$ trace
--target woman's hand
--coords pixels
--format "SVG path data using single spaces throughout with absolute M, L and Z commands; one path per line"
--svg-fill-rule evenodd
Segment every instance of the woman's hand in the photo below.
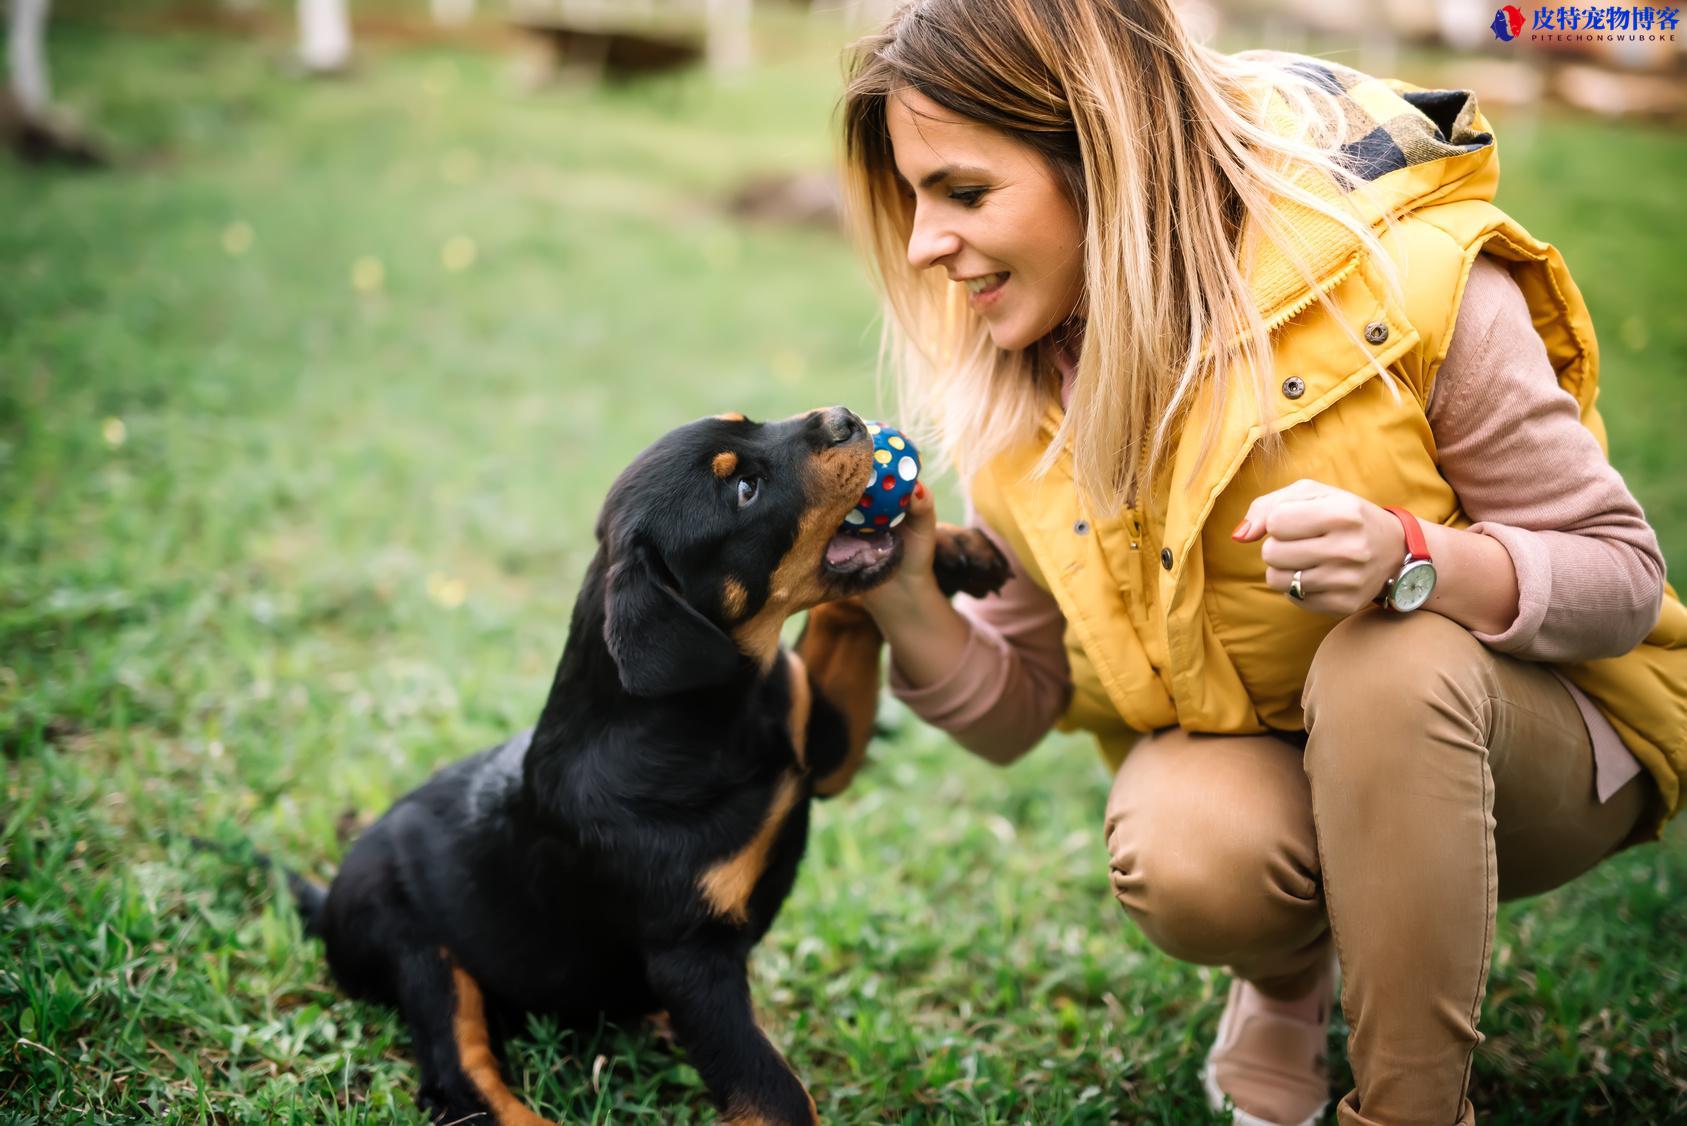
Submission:
M 910 499 L 907 517 L 896 529 L 904 556 L 895 574 L 879 586 L 858 597 L 888 643 L 893 665 L 910 684 L 919 687 L 933 684 L 952 673 L 967 645 L 971 629 L 940 589 L 934 571 L 937 536 L 935 502 L 930 491 L 921 482 Z
M 937 589 L 933 568 L 937 527 L 935 504 L 931 491 L 921 482 L 916 484 L 904 520 L 894 531 L 901 543 L 902 558 L 891 578 L 859 597 L 869 613 L 882 622 L 886 617 L 903 615 L 911 608 L 918 605 Z
M 1397 518 L 1382 507 L 1352 493 L 1305 478 L 1254 500 L 1232 537 L 1241 543 L 1263 539 L 1261 554 L 1266 567 L 1266 583 L 1273 589 L 1287 593 L 1295 572 L 1301 573 L 1302 605 L 1311 610 L 1345 616 L 1369 606 L 1400 569 L 1406 555 L 1404 531 Z

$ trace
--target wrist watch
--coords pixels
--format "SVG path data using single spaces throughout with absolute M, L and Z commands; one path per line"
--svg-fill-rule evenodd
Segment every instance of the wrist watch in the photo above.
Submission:
M 1399 506 L 1382 506 L 1399 520 L 1404 530 L 1406 551 L 1405 561 L 1398 572 L 1386 583 L 1377 600 L 1388 610 L 1404 613 L 1418 609 L 1426 603 L 1435 588 L 1437 576 L 1421 526 L 1413 514 Z

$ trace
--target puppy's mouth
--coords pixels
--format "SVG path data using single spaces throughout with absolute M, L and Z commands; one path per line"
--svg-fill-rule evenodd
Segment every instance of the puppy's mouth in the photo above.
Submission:
M 890 575 L 901 558 L 901 542 L 895 532 L 889 529 L 865 535 L 841 530 L 826 545 L 822 569 L 829 578 L 845 580 L 851 587 L 862 588 Z
M 864 423 L 851 413 L 852 426 L 847 436 L 841 436 L 829 453 L 837 476 L 835 490 L 827 489 L 837 507 L 831 512 L 835 532 L 826 543 L 820 563 L 820 577 L 834 594 L 851 595 L 870 588 L 892 573 L 901 559 L 901 542 L 894 530 L 886 526 L 864 533 L 860 525 L 850 526 L 845 521 L 857 508 L 874 477 L 873 442 Z

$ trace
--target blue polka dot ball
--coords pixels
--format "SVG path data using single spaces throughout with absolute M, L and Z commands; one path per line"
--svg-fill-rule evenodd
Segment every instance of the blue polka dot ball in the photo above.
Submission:
M 857 506 L 848 513 L 842 531 L 869 537 L 903 522 L 921 467 L 920 455 L 911 441 L 897 429 L 883 422 L 869 422 L 866 427 L 874 442 L 874 475 Z

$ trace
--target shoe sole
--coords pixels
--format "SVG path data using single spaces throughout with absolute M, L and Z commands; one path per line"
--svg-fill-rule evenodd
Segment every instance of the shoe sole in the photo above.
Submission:
M 1298 1123 L 1288 1124 L 1276 1122 L 1253 1115 L 1242 1109 L 1230 1106 L 1232 1126 L 1318 1126 L 1329 1106 L 1328 1100 L 1314 1113 Z M 1218 1085 L 1214 1066 L 1210 1061 L 1203 1065 L 1203 1085 L 1210 1109 L 1221 1114 L 1225 1112 L 1229 1098 Z

